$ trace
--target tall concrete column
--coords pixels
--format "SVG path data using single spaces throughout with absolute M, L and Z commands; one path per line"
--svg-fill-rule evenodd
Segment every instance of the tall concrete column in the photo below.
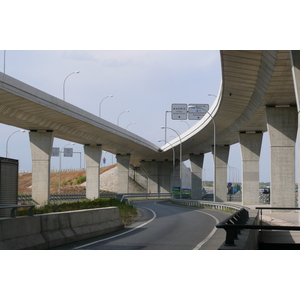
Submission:
M 148 178 L 148 193 L 170 193 L 171 191 L 171 187 L 173 168 L 173 163 L 170 161 L 142 161 L 141 164 L 144 171 L 147 174 Z
M 271 156 L 271 171 L 270 194 L 270 202 L 273 207 L 295 207 L 295 144 L 297 132 L 297 107 L 266 107 L 267 125 L 270 140 Z
M 216 202 L 226 202 L 227 200 L 227 171 L 229 152 L 230 148 L 229 145 L 219 146 L 218 144 L 216 147 L 216 182 L 213 183 L 216 185 Z M 214 160 L 214 155 L 215 155 L 213 147 L 212 148 L 213 158 Z
M 251 133 L 239 133 L 239 138 L 241 150 L 242 162 L 242 179 L 243 177 L 242 186 L 242 195 L 243 205 L 259 205 L 259 162 L 262 142 L 263 132 Z
M 295 94 L 298 112 L 300 111 L 300 51 L 298 50 L 292 50 L 291 53 L 291 62 L 293 78 Z M 300 145 L 298 141 L 298 165 L 297 169 L 298 175 L 298 185 L 299 187 L 300 175 Z M 299 131 L 300 121 L 300 117 L 299 112 L 298 114 L 298 133 Z M 300 214 L 298 214 L 299 216 L 299 224 L 300 222 Z
M 160 187 L 159 192 L 162 193 L 171 193 L 172 189 L 173 173 L 174 168 L 173 167 L 173 162 L 171 161 L 162 161 L 160 162 L 159 163 L 159 179 Z
M 53 132 L 44 132 L 30 131 L 29 134 L 31 152 L 32 160 L 32 198 L 41 205 L 45 205 L 49 203 L 50 197 L 50 162 L 52 150 L 53 142 Z
M 202 198 L 202 173 L 204 157 L 204 154 L 194 155 L 196 154 L 191 154 L 189 155 L 191 166 L 191 172 L 192 170 L 191 179 L 191 195 L 192 199 L 197 200 L 203 199 Z
M 100 188 L 100 163 L 101 159 L 102 149 L 101 145 L 94 146 L 86 145 L 84 147 L 86 166 L 86 198 L 92 200 L 99 198 Z
M 118 193 L 129 193 L 129 179 L 130 159 L 130 154 L 126 155 L 117 154 L 116 157 L 117 161 L 118 175 Z

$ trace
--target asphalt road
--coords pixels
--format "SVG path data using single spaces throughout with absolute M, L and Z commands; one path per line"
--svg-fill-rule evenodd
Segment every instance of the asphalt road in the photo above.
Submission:
M 221 229 L 216 229 L 215 225 L 229 216 L 229 214 L 224 212 L 212 210 L 193 208 L 171 204 L 171 201 L 135 201 L 133 203 L 142 214 L 141 218 L 123 230 L 99 237 L 78 242 L 75 244 L 62 246 L 56 249 L 115 250 L 209 250 L 217 249 L 221 245 L 225 238 L 225 231 Z

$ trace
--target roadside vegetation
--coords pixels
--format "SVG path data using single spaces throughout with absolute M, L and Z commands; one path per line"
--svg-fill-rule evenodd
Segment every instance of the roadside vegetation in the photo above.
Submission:
M 102 199 L 99 198 L 92 201 L 88 200 L 79 201 L 66 203 L 56 204 L 50 204 L 43 206 L 36 207 L 32 210 L 34 214 L 40 214 L 70 211 L 88 209 L 97 208 L 110 207 L 115 206 L 119 208 L 119 212 L 120 218 L 126 227 L 130 224 L 136 219 L 138 214 L 136 209 L 133 205 L 118 201 L 116 198 Z M 27 215 L 27 210 L 29 210 L 25 208 L 18 210 L 18 216 Z

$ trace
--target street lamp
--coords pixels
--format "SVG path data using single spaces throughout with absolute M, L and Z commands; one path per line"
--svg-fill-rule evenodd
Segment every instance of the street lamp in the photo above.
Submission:
M 113 97 L 113 95 L 109 95 L 105 97 L 101 100 L 101 101 L 99 105 L 99 117 L 101 117 L 101 105 L 104 99 L 108 98 L 109 97 Z
M 165 143 L 167 143 L 167 138 L 166 137 L 167 131 L 166 127 L 167 129 L 167 113 L 171 113 L 173 111 L 165 111 Z
M 117 121 L 117 125 L 119 126 L 119 119 L 122 114 L 127 112 L 128 114 L 129 110 L 125 110 L 127 111 L 123 111 L 123 112 L 119 114 Z
M 190 126 L 188 122 L 181 120 L 179 121 L 182 122 L 186 123 L 189 129 L 190 129 Z
M 134 122 L 129 124 L 126 126 L 126 130 L 130 125 L 135 125 L 137 123 Z
M 69 143 L 67 144 L 60 150 L 59 155 L 59 182 L 58 189 L 58 193 L 60 196 L 61 181 L 61 154 L 66 146 L 71 145 L 75 145 L 75 143 Z
M 172 148 L 173 154 L 173 170 L 172 187 L 172 189 L 174 185 L 175 187 L 175 151 L 173 145 L 171 143 L 167 142 Z M 166 142 L 163 140 L 158 140 L 158 142 Z
M 182 199 L 182 141 L 179 133 L 175 130 L 169 127 L 161 126 L 161 129 L 166 129 L 166 128 L 173 131 L 178 135 L 180 142 L 180 199 Z
M 6 144 L 6 159 L 8 156 L 8 142 L 11 136 L 16 133 L 19 132 L 27 132 L 24 130 L 18 130 L 14 132 L 8 137 Z
M 214 165 L 214 186 L 213 191 L 214 195 L 213 200 L 214 198 L 214 202 L 216 202 L 216 126 L 215 121 L 211 113 L 206 110 L 202 108 L 198 109 L 201 110 L 203 110 L 205 112 L 209 115 L 213 122 L 214 130 L 214 140 L 213 145 L 214 157 L 213 161 Z M 195 106 L 191 105 L 189 105 L 188 108 L 195 108 Z M 211 95 L 213 94 L 208 94 Z
M 4 50 L 4 73 L 5 75 L 5 71 L 6 57 L 6 50 Z
M 80 71 L 76 71 L 71 73 L 65 78 L 63 85 L 63 99 L 65 102 L 65 83 L 68 77 L 73 74 L 78 74 L 79 72 Z

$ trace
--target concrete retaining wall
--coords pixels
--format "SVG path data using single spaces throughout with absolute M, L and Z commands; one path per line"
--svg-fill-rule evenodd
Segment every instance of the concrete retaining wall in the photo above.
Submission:
M 117 207 L 104 208 L 92 209 L 68 212 L 52 213 L 48 214 L 36 215 L 32 217 L 18 217 L 14 219 L 10 218 L 0 219 L 0 250 L 43 249 L 47 249 L 72 242 L 105 234 L 124 228 L 123 224 L 119 217 L 119 211 Z

